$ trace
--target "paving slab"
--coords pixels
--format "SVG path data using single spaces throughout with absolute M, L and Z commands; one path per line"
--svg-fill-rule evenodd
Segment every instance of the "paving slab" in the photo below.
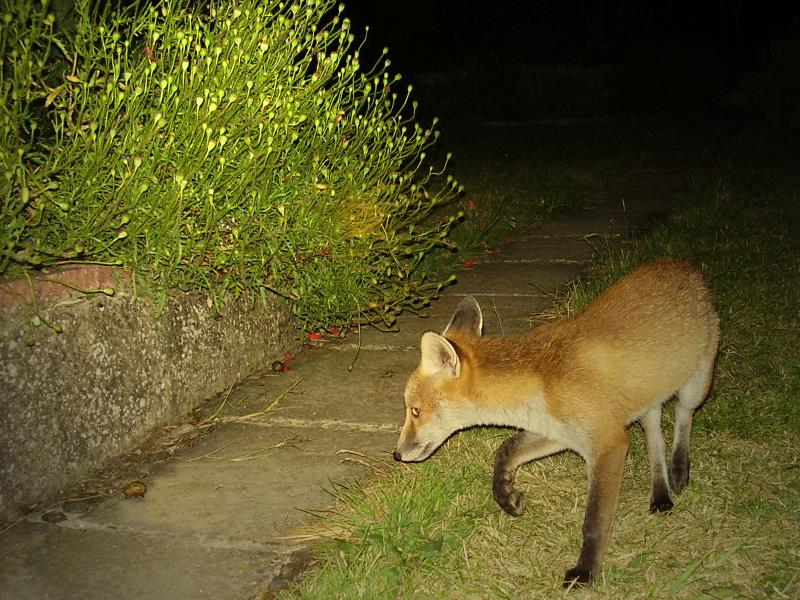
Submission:
M 141 598 L 174 599 L 211 598 L 225 600 L 237 600 L 254 597 L 269 586 L 270 581 L 279 574 L 297 548 L 286 545 L 256 546 L 211 545 L 202 540 L 149 535 L 133 530 L 67 528 L 45 523 L 24 522 L 4 534 L 0 559 L 0 600 L 74 600 L 120 598 L 124 599 Z
M 310 518 L 307 512 L 330 507 L 332 482 L 344 483 L 367 475 L 366 459 L 389 460 L 397 432 L 352 430 L 346 427 L 274 427 L 262 421 L 256 424 L 230 424 L 216 429 L 147 480 L 147 493 L 142 497 L 111 499 L 85 515 L 65 514 L 59 522 L 26 521 L 5 532 L 0 543 L 0 598 L 107 598 L 112 591 L 116 598 L 250 598 L 265 593 L 304 547 L 291 539 L 298 525 Z M 357 452 L 358 460 L 349 460 L 350 452 Z M 220 418 L 236 416 L 221 412 Z
M 291 363 L 292 371 L 281 377 L 269 377 L 264 383 L 263 392 L 267 400 L 286 394 L 270 412 L 268 419 L 270 423 L 335 428 L 347 428 L 378 432 L 383 431 L 398 432 L 403 420 L 404 412 L 402 402 L 405 380 L 418 361 L 418 356 L 412 350 L 375 350 L 362 348 L 358 354 L 355 348 L 342 350 L 315 348 L 301 352 Z
M 579 275 L 585 265 L 570 263 L 545 263 L 537 266 L 525 263 L 505 263 L 501 269 L 496 263 L 479 263 L 461 271 L 457 275 L 457 285 L 447 289 L 444 294 L 472 295 L 477 298 L 505 296 L 537 298 L 553 294 Z
M 458 304 L 468 294 L 456 287 L 444 294 L 430 307 L 421 312 L 422 317 L 414 315 L 401 315 L 397 321 L 398 330 L 390 332 L 381 331 L 373 327 L 363 327 L 360 342 L 357 335 L 350 335 L 344 340 L 333 342 L 332 346 L 338 349 L 354 352 L 360 345 L 362 349 L 411 352 L 413 367 L 419 357 L 420 336 L 426 331 L 443 332 L 450 320 Z M 482 309 L 485 335 L 506 335 L 531 329 L 537 321 L 536 316 L 552 305 L 552 297 L 542 294 L 523 296 L 481 294 L 476 296 Z
M 479 258 L 482 263 L 493 263 L 524 262 L 532 264 L 548 264 L 577 263 L 583 265 L 597 257 L 599 247 L 597 242 L 592 235 L 581 237 L 558 237 L 534 232 L 525 235 L 515 242 L 504 244 Z
M 612 238 L 628 236 L 631 228 L 630 218 L 621 202 L 619 207 L 605 207 L 601 210 L 596 209 L 578 212 L 567 220 L 560 220 L 549 223 L 536 232 L 542 236 L 549 236 L 559 238 L 565 238 L 580 239 L 598 237 Z
M 80 528 L 120 528 L 149 534 L 155 537 L 199 537 L 206 545 L 256 548 L 280 539 L 304 516 L 303 510 L 323 510 L 330 505 L 331 497 L 324 485 L 308 486 L 309 478 L 319 482 L 342 481 L 364 474 L 364 466 L 348 460 L 341 452 L 353 449 L 380 459 L 389 459 L 397 433 L 384 431 L 366 432 L 345 428 L 302 427 L 298 428 L 269 426 L 264 419 L 256 424 L 232 423 L 214 430 L 198 444 L 172 461 L 149 480 L 147 494 L 142 498 L 126 498 L 104 504 L 84 517 L 70 522 L 69 526 Z M 246 508 L 246 519 L 231 513 L 231 507 Z

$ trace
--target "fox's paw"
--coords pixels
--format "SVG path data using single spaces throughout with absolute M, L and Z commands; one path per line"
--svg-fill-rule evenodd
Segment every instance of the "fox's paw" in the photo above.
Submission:
M 519 516 L 523 513 L 525 505 L 525 499 L 523 493 L 515 489 L 514 484 L 514 479 L 515 471 L 496 469 L 493 479 L 492 486 L 493 496 L 495 500 L 504 511 L 513 516 Z
M 578 587 L 583 587 L 589 585 L 592 580 L 592 575 L 590 570 L 582 569 L 577 566 L 567 570 L 564 576 L 563 587 L 567 588 Z
M 650 507 L 650 514 L 662 513 L 666 513 L 671 511 L 673 507 L 673 502 L 667 497 L 665 498 L 655 499 L 651 500 Z
M 525 504 L 525 498 L 523 493 L 515 489 L 512 488 L 501 495 L 495 493 L 495 500 L 505 512 L 513 516 L 519 516 L 524 512 Z
M 670 497 L 669 489 L 665 481 L 659 479 L 654 484 L 650 497 L 650 511 L 652 514 L 659 513 L 663 513 L 671 511 L 673 507 L 673 503 Z

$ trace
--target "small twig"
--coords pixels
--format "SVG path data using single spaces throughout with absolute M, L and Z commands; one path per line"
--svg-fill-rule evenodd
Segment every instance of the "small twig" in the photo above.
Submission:
M 15 520 L 10 523 L 5 527 L 1 529 L 0 530 L 0 535 L 11 529 L 21 522 L 31 517 L 29 516 L 24 516 Z
M 223 401 L 214 413 L 209 417 L 203 420 L 198 426 L 198 428 L 207 428 L 219 423 L 243 423 L 254 420 L 256 418 L 262 416 L 271 410 L 295 387 L 301 383 L 304 379 L 299 379 L 292 384 L 273 401 L 267 407 L 255 412 L 246 415 L 219 417 L 217 416 L 222 410 L 227 402 L 233 387 L 232 385 L 228 391 Z
M 600 237 L 600 234 L 594 233 L 585 235 L 581 240 L 586 243 L 593 251 L 599 255 L 602 255 L 602 253 L 595 244 L 592 243 L 591 239 L 596 237 Z
M 104 498 L 108 494 L 96 493 L 90 495 L 71 498 L 67 498 L 61 501 L 61 504 L 69 502 L 78 502 L 91 499 L 98 498 Z
M 553 292 L 549 292 L 534 282 L 528 282 L 527 285 L 529 285 L 535 288 L 545 296 L 549 298 L 553 298 L 555 294 Z
M 241 462 L 255 458 L 271 450 L 278 449 L 287 446 L 293 446 L 303 440 L 301 440 L 295 436 L 295 437 L 280 442 L 269 447 L 263 448 L 239 457 L 227 459 L 233 462 Z M 220 460 L 225 460 L 221 458 Z
M 499 323 L 500 333 L 502 335 L 504 335 L 504 331 L 502 321 L 502 319 L 496 306 L 496 297 L 492 296 L 492 306 Z
M 198 424 L 198 428 L 203 427 L 207 427 L 211 425 L 210 422 L 214 420 L 219 413 L 221 412 L 225 405 L 235 384 L 232 384 L 225 395 L 222 402 L 215 412 L 209 417 Z
M 244 423 L 254 421 L 257 417 L 261 417 L 271 410 L 295 387 L 301 383 L 304 379 L 299 379 L 291 385 L 272 402 L 265 408 L 255 412 L 240 416 L 219 417 L 215 418 L 215 423 Z
M 113 287 L 84 289 L 61 280 L 48 278 L 40 278 L 39 281 L 61 285 L 68 288 L 83 294 L 94 294 L 101 293 L 107 296 L 115 296 L 115 291 Z M 77 263 L 80 264 L 87 264 L 85 263 Z
M 233 457 L 227 457 L 213 456 L 217 453 L 232 445 L 234 442 L 226 444 L 209 453 L 188 460 L 185 462 L 192 462 L 197 460 L 206 459 L 224 460 L 234 462 L 241 462 L 255 458 L 269 451 L 290 445 L 294 445 L 302 441 L 299 437 L 295 436 L 294 437 L 284 440 L 266 448 L 262 448 L 241 456 Z
M 391 466 L 387 461 L 358 452 L 346 449 L 341 449 L 336 452 L 336 456 L 343 455 L 352 455 L 366 460 L 360 460 L 356 458 L 346 457 L 342 459 L 342 462 L 350 462 L 364 466 L 374 472 L 382 472 L 381 468 L 373 464 L 368 463 L 367 461 L 372 461 L 380 464 L 387 468 Z
M 186 462 L 192 462 L 203 459 L 211 457 L 218 452 L 232 445 L 235 442 L 230 442 L 222 446 L 213 451 L 203 455 L 186 460 Z
M 358 343 L 357 347 L 356 354 L 352 361 L 347 368 L 348 372 L 352 371 L 356 362 L 359 357 L 362 345 L 361 330 L 361 325 L 360 320 L 357 325 L 358 337 Z
M 262 412 L 265 412 L 270 410 L 280 401 L 285 398 L 292 389 L 304 381 L 301 377 L 293 383 L 282 393 Z

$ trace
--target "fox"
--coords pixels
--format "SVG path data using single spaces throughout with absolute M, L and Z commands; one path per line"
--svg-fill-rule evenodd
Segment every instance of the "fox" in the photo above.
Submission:
M 476 426 L 504 426 L 519 430 L 498 448 L 494 461 L 492 491 L 494 500 L 508 515 L 521 516 L 525 507 L 524 494 L 514 486 L 517 472 L 521 465 L 566 450 L 578 454 L 586 463 L 588 486 L 581 550 L 575 566 L 565 571 L 563 586 L 588 585 L 597 577 L 608 545 L 621 487 L 631 425 L 638 421 L 644 431 L 650 471 L 650 513 L 665 513 L 673 509 L 673 497 L 681 493 L 689 482 L 689 450 L 693 416 L 710 393 L 719 345 L 719 319 L 700 271 L 686 262 L 663 259 L 643 264 L 618 280 L 585 309 L 566 318 L 548 322 L 526 332 L 509 336 L 483 336 L 483 316 L 475 297 L 463 297 L 442 335 L 429 331 L 422 334 L 420 362 L 407 381 L 404 394 L 405 420 L 392 457 L 399 462 L 418 462 L 426 459 L 456 431 Z M 661 425 L 662 406 L 675 395 L 677 399 L 671 455 L 668 465 Z

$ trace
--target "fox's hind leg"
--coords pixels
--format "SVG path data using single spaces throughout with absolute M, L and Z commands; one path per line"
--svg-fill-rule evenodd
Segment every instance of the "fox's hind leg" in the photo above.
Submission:
M 565 587 L 587 584 L 598 575 L 603 557 L 608 546 L 611 528 L 618 502 L 625 459 L 628 450 L 629 440 L 627 432 L 622 429 L 609 435 L 602 440 L 598 440 L 587 463 L 589 479 L 587 503 L 583 527 L 583 541 L 580 554 L 576 566 L 566 571 L 563 583 Z
M 649 410 L 640 420 L 644 430 L 651 474 L 650 513 L 666 512 L 672 509 L 673 505 L 670 494 L 665 456 L 665 444 L 661 427 L 661 420 L 662 408 L 660 404 Z
M 516 489 L 514 485 L 517 470 L 522 464 L 563 450 L 564 446 L 539 434 L 523 430 L 505 441 L 498 450 L 495 457 L 493 483 L 492 487 L 494 500 L 511 516 L 518 516 L 522 514 L 525 504 L 524 494 Z
M 688 483 L 689 477 L 689 451 L 693 414 L 706 398 L 711 385 L 713 375 L 714 359 L 701 361 L 692 375 L 678 390 L 675 418 L 675 425 L 671 460 L 669 468 L 669 482 L 673 493 L 680 493 Z

